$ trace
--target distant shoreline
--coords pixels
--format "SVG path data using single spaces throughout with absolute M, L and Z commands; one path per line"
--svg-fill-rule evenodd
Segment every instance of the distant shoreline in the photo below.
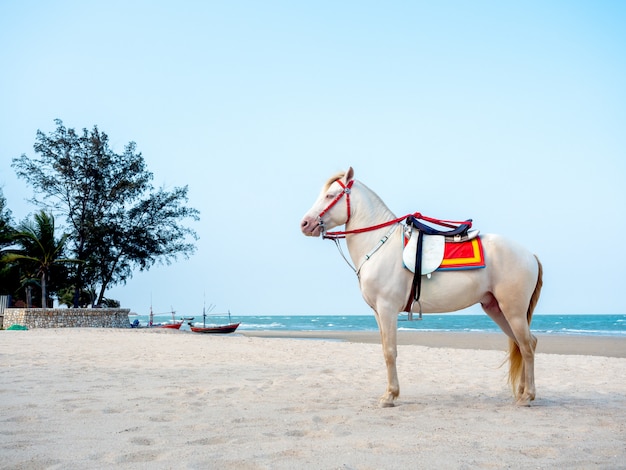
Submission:
M 621 358 L 626 358 L 626 338 L 611 336 L 573 335 L 561 335 L 537 334 L 538 340 L 537 353 L 551 354 L 599 356 Z M 501 333 L 471 332 L 406 331 L 398 331 L 398 345 L 416 345 L 437 348 L 470 349 L 479 350 L 500 350 L 505 351 L 508 347 L 507 337 Z M 380 335 L 378 331 L 272 331 L 268 330 L 252 331 L 244 330 L 237 332 L 247 337 L 335 340 L 356 343 L 380 343 Z

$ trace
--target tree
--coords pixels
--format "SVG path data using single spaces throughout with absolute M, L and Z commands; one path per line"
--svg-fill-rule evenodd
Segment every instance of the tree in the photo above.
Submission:
M 4 258 L 4 254 L 8 252 L 9 247 L 13 244 L 13 234 L 14 230 L 11 224 L 11 212 L 6 206 L 6 200 L 0 187 L 0 295 L 5 294 L 11 294 L 19 286 L 15 280 L 15 271 L 12 267 Z
M 11 244 L 11 234 L 12 230 L 11 225 L 11 212 L 6 206 L 6 200 L 3 194 L 2 188 L 0 188 L 0 250 Z
M 55 224 L 54 217 L 42 211 L 34 215 L 34 221 L 27 220 L 21 223 L 13 234 L 13 242 L 22 249 L 12 250 L 3 256 L 7 263 L 16 263 L 23 267 L 26 274 L 22 283 L 30 287 L 34 277 L 38 277 L 41 290 L 41 297 L 42 309 L 48 305 L 48 285 L 52 273 L 56 267 L 61 267 L 69 263 L 75 263 L 76 260 L 63 258 L 63 250 L 69 234 L 65 234 L 59 239 L 55 239 Z
M 71 246 L 74 258 L 82 261 L 74 273 L 75 296 L 74 306 L 78 305 L 78 296 L 82 290 L 91 289 L 98 292 L 96 303 L 102 303 L 107 288 L 119 283 L 125 283 L 135 269 L 146 270 L 158 262 L 170 262 L 180 255 L 188 257 L 195 251 L 195 246 L 190 240 L 197 240 L 195 232 L 180 222 L 185 219 L 199 220 L 199 211 L 186 206 L 188 187 L 174 188 L 171 192 L 164 189 L 155 190 L 151 183 L 153 176 L 147 169 L 142 154 L 138 153 L 134 142 L 128 143 L 120 155 L 110 149 L 107 135 L 94 126 L 92 130 L 83 129 L 82 134 L 64 127 L 62 121 L 56 120 L 57 129 L 48 135 L 38 130 L 34 150 L 39 156 L 33 159 L 23 155 L 12 162 L 18 176 L 27 180 L 42 197 L 33 199 L 35 203 L 52 209 L 66 216 L 69 227 Z

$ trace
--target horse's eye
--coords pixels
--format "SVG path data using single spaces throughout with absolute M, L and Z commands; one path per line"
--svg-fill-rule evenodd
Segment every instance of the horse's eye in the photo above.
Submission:
M 326 197 L 326 199 L 334 199 L 335 196 L 331 194 L 327 194 Z

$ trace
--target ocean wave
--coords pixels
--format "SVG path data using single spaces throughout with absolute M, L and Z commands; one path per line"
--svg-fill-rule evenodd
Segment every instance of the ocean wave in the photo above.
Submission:
M 582 329 L 578 329 L 564 328 L 560 330 L 550 331 L 546 331 L 543 333 L 550 334 L 575 335 L 608 336 L 620 336 L 626 337 L 626 331 L 604 330 Z M 542 330 L 537 332 L 542 333 Z
M 242 320 L 239 330 L 251 330 L 258 329 L 256 330 L 278 329 L 288 329 L 285 324 L 277 322 L 265 323 L 249 323 Z

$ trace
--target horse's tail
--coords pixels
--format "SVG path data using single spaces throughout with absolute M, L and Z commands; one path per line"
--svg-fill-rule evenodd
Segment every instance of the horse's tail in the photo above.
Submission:
M 509 383 L 512 388 L 514 396 L 518 397 L 518 388 L 522 378 L 523 368 L 523 359 L 519 347 L 515 341 L 509 338 Z M 538 276 L 535 288 L 530 300 L 527 312 L 527 320 L 529 327 L 532 319 L 533 312 L 538 302 L 543 284 L 543 270 L 542 265 L 536 255 L 535 255 L 538 265 Z M 537 338 L 531 334 L 531 346 L 534 353 L 537 342 Z

